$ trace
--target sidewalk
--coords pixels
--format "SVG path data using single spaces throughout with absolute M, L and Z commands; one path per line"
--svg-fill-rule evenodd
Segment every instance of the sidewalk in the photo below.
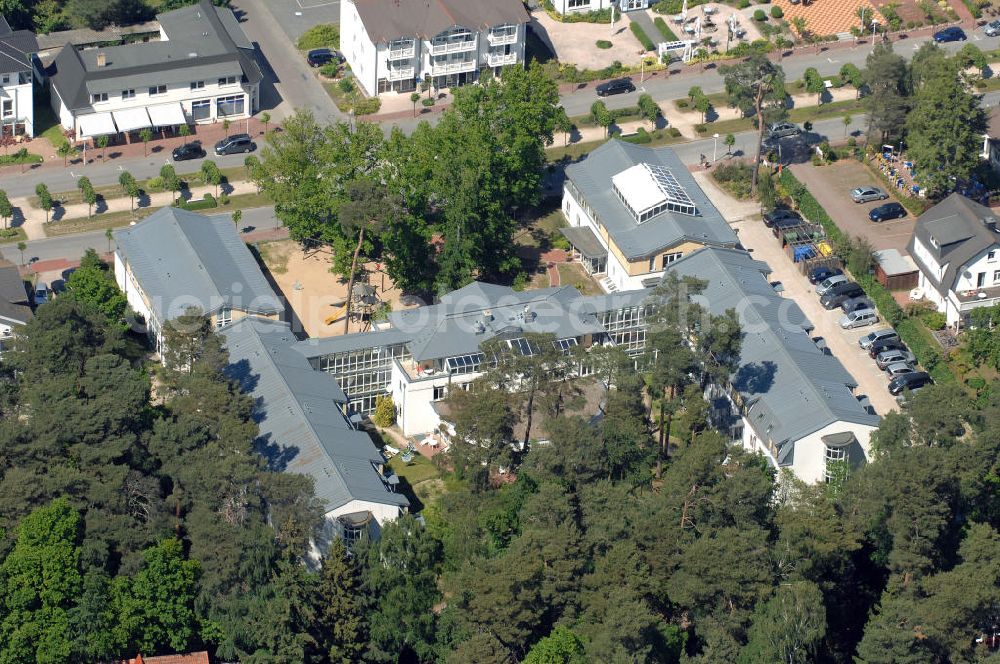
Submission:
M 20 225 L 24 230 L 29 241 L 47 237 L 44 210 L 31 207 L 28 198 L 11 199 L 12 206 L 24 216 Z M 58 223 L 65 220 L 88 218 L 88 205 L 80 203 L 54 209 L 50 214 L 50 223 Z M 94 219 L 110 213 L 129 211 L 132 207 L 129 197 L 122 197 L 105 200 L 101 199 L 94 207 Z M 136 204 L 135 210 L 151 208 L 165 207 L 172 204 L 174 193 L 169 192 L 149 193 L 141 206 Z M 220 185 L 218 192 L 230 195 L 256 193 L 256 187 L 251 183 L 244 180 Z M 216 188 L 210 184 L 182 191 L 182 195 L 189 193 L 189 200 L 200 200 L 207 192 L 215 196 Z

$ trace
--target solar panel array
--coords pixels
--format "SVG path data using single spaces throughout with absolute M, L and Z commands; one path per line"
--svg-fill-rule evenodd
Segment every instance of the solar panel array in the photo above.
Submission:
M 691 215 L 697 214 L 697 209 L 693 201 L 668 168 L 659 165 L 643 164 L 669 203 L 677 207 L 670 207 L 669 209 Z

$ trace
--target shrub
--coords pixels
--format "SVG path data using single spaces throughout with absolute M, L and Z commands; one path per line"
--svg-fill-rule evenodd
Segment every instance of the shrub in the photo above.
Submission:
M 771 16 L 776 19 L 781 19 L 783 16 L 783 12 L 780 6 L 773 6 L 771 9 Z
M 228 205 L 230 203 L 230 199 L 229 195 L 225 193 L 221 193 L 218 199 L 219 205 L 224 206 Z
M 752 168 L 747 164 L 740 162 L 731 162 L 716 167 L 712 174 L 713 178 L 728 192 L 739 199 L 750 199 L 750 194 L 752 174 Z
M 380 110 L 381 104 L 381 100 L 377 97 L 373 97 L 369 98 L 361 99 L 354 104 L 355 115 L 367 115 L 376 113 Z
M 767 15 L 763 9 L 756 9 L 753 14 L 753 20 L 759 22 L 763 22 L 767 20 Z
M 651 51 L 655 50 L 655 46 L 653 42 L 638 23 L 632 22 L 630 24 L 630 29 L 637 39 L 642 45 L 646 51 Z
M 427 98 L 423 99 L 421 103 L 422 103 L 423 106 L 428 107 L 434 106 L 436 99 L 432 97 L 431 98 Z
M 690 105 L 688 101 L 688 100 L 681 99 L 675 101 L 675 105 L 680 109 L 687 109 Z
M 339 71 L 340 65 L 334 62 L 331 62 L 324 65 L 320 68 L 320 72 L 323 76 L 328 78 L 332 78 L 336 77 Z
M 354 84 L 352 80 L 348 78 L 344 78 L 339 81 L 337 85 L 342 93 L 349 94 L 354 91 Z
M 706 133 L 708 129 L 706 125 L 704 124 L 697 124 L 693 126 L 695 127 L 694 128 L 697 133 L 702 134 Z
M 302 50 L 308 50 L 326 47 L 339 48 L 339 27 L 334 24 L 319 24 L 310 28 L 302 34 L 297 43 L 298 48 Z
M 635 135 L 623 139 L 628 142 L 636 144 L 646 144 L 651 142 L 652 138 L 648 132 L 643 128 L 639 127 L 637 130 Z
M 676 128 L 671 126 L 668 130 L 668 132 L 671 137 L 678 138 L 682 136 L 681 132 Z
M 610 49 L 613 45 L 611 41 L 605 40 L 597 40 L 596 43 L 597 48 L 602 49 Z
M 392 426 L 395 421 L 395 410 L 393 401 L 391 397 L 387 395 L 377 396 L 375 410 L 372 417 L 373 423 L 377 426 L 384 428 Z
M 740 9 L 744 9 L 748 8 L 751 4 L 751 0 L 739 0 L 737 7 Z
M 156 192 L 164 191 L 164 183 L 163 179 L 159 176 L 155 176 L 147 180 L 146 187 L 147 191 Z
M 932 330 L 936 331 L 943 330 L 946 325 L 946 316 L 944 313 L 937 311 L 931 311 L 923 314 L 921 317 L 927 327 Z

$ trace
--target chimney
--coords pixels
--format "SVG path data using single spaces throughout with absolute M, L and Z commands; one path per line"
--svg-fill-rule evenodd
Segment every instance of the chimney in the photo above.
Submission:
M 98 68 L 102 68 L 106 66 L 106 54 L 102 52 L 99 52 L 96 57 L 96 65 Z

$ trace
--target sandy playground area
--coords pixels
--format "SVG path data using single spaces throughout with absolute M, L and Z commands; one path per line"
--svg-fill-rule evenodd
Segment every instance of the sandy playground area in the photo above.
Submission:
M 347 291 L 347 282 L 342 276 L 331 272 L 331 255 L 327 249 L 305 252 L 296 241 L 283 240 L 258 244 L 258 251 L 271 277 L 286 300 L 294 318 L 293 329 L 303 329 L 309 337 L 326 337 L 344 334 L 343 310 Z M 407 308 L 400 301 L 402 294 L 376 263 L 367 263 L 368 284 L 374 289 L 375 297 L 395 310 Z M 352 317 L 350 333 L 371 330 L 370 320 L 357 320 Z

